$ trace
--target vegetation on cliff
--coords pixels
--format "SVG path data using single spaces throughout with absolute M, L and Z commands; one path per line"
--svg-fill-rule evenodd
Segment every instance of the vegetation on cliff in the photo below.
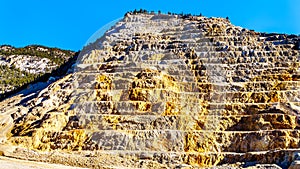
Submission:
M 17 91 L 26 87 L 28 84 L 42 80 L 43 81 L 47 81 L 50 76 L 55 72 L 56 76 L 58 74 L 57 70 L 62 68 L 70 59 L 74 57 L 75 52 L 68 50 L 64 50 L 57 48 L 51 48 L 39 45 L 32 45 L 21 48 L 16 48 L 12 46 L 8 45 L 2 45 L 0 48 L 0 100 Z
M 21 48 L 16 48 L 12 46 L 8 45 L 4 45 L 0 46 L 0 55 L 8 56 L 13 55 L 23 55 L 36 56 L 40 58 L 47 58 L 59 65 L 64 63 L 68 58 L 74 54 L 74 52 L 69 50 L 65 50 L 57 48 L 51 48 L 39 45 L 32 45 Z M 5 50 L 2 49 L 5 48 Z

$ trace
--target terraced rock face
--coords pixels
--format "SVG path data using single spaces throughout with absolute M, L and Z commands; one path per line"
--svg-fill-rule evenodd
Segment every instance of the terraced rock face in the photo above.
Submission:
M 300 110 L 299 95 L 299 37 L 284 35 L 258 33 L 234 26 L 228 20 L 220 18 L 191 17 L 183 18 L 176 15 L 160 15 L 140 14 L 136 15 L 128 13 L 124 19 L 119 22 L 101 38 L 84 49 L 73 73 L 48 87 L 36 97 L 27 99 L 13 98 L 3 103 L 1 110 L 3 132 L 3 142 L 45 151 L 56 150 L 93 153 L 92 161 L 77 165 L 93 167 L 138 167 L 142 168 L 165 167 L 208 167 L 222 164 L 243 162 L 267 164 L 274 163 L 287 168 L 293 160 L 300 147 L 298 114 Z

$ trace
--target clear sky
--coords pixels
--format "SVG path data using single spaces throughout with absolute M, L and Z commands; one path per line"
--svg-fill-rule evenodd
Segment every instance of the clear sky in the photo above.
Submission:
M 123 17 L 126 12 L 142 8 L 151 11 L 156 11 L 160 10 L 165 13 L 169 12 L 198 14 L 202 13 L 205 16 L 225 17 L 228 16 L 233 24 L 258 31 L 267 32 L 274 32 L 300 35 L 300 0 L 253 0 L 249 1 L 237 0 L 105 0 L 107 1 L 99 0 L 0 0 L 0 44 L 9 44 L 17 47 L 21 47 L 32 44 L 38 44 L 53 47 L 57 47 L 65 49 L 80 50 L 89 38 L 90 36 L 107 23 L 118 18 Z

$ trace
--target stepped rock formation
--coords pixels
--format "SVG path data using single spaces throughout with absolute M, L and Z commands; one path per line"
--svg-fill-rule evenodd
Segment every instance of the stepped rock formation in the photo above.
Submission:
M 11 145 L 19 147 L 11 151 L 2 150 L 4 155 L 72 165 L 99 168 L 129 167 L 134 168 L 188 168 L 209 167 L 218 165 L 241 164 L 249 165 L 262 164 L 275 164 L 284 168 L 297 168 L 297 154 L 300 150 L 299 113 L 300 109 L 299 96 L 299 37 L 291 35 L 260 33 L 234 26 L 227 19 L 192 16 L 140 14 L 127 13 L 125 17 L 121 20 L 101 38 L 85 47 L 75 67 L 75 71 L 47 87 L 35 96 L 16 96 L 0 102 L 0 136 L 3 146 Z M 53 152 L 50 156 L 47 152 Z

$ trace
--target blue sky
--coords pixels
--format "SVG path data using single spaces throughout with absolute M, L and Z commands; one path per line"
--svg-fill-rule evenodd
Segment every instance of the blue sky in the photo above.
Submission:
M 267 32 L 274 32 L 294 34 L 300 34 L 300 0 L 253 0 L 249 1 L 233 0 L 138 0 L 109 0 L 105 1 L 99 0 L 25 0 L 0 0 L 0 44 L 9 44 L 17 47 L 21 47 L 32 44 L 38 44 L 53 47 L 57 47 L 65 49 L 80 50 L 89 38 L 90 36 L 107 23 L 123 16 L 125 12 L 142 8 L 151 11 L 156 11 L 160 10 L 164 12 L 188 13 L 197 14 L 201 13 L 205 16 L 225 17 L 228 16 L 233 24 L 258 31 Z

